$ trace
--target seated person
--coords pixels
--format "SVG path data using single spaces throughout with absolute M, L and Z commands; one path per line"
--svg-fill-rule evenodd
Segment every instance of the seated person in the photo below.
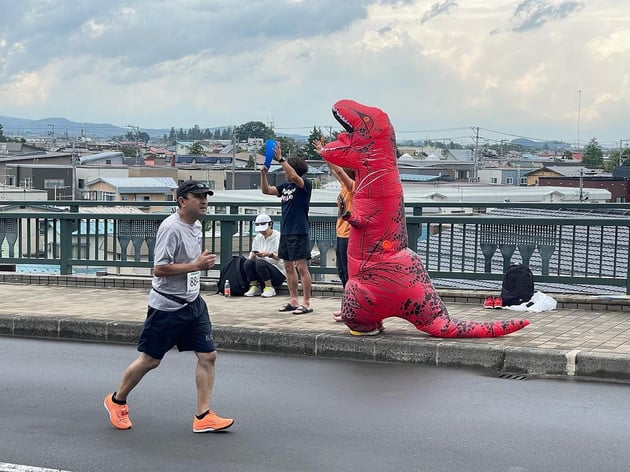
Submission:
M 269 216 L 265 214 L 259 214 L 255 221 L 255 229 L 257 233 L 252 243 L 252 249 L 249 257 L 244 264 L 244 269 L 250 284 L 249 290 L 244 295 L 250 297 L 259 295 L 266 298 L 272 297 L 276 295 L 275 287 L 278 287 L 285 281 L 286 277 L 283 260 L 278 257 L 278 250 L 280 239 L 280 232 L 273 229 L 273 222 Z

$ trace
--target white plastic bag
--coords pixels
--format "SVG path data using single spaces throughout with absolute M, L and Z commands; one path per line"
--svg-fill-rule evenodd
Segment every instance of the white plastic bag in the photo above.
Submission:
M 549 311 L 557 309 L 557 302 L 554 298 L 539 291 L 537 291 L 528 302 L 517 305 L 506 306 L 503 308 L 518 311 L 525 311 L 537 313 L 544 311 Z

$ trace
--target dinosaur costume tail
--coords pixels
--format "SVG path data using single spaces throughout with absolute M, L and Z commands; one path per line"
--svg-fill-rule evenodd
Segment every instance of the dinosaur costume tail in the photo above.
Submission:
M 523 319 L 524 320 L 514 319 L 508 320 L 484 322 L 477 322 L 453 319 L 446 317 L 438 317 L 430 325 L 418 326 L 419 329 L 433 336 L 444 338 L 485 338 L 503 336 L 519 330 L 529 325 L 529 320 Z

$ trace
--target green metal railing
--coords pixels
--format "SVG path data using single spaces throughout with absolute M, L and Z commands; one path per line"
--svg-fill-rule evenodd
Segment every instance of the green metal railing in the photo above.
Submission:
M 407 204 L 407 227 L 411 249 L 417 251 L 433 279 L 479 281 L 500 281 L 506 268 L 512 263 L 523 262 L 531 267 L 537 282 L 616 287 L 630 295 L 630 250 L 630 220 L 623 215 L 630 210 L 630 204 L 567 204 L 461 203 Z M 6 202 L 5 211 L 0 211 L 0 264 L 5 266 L 28 264 L 57 266 L 61 275 L 71 274 L 79 268 L 113 268 L 117 271 L 139 268 L 149 274 L 152 264 L 155 235 L 160 222 L 173 210 L 173 202 L 69 202 L 63 211 L 53 206 L 59 202 L 19 202 Z M 253 235 L 253 214 L 238 214 L 244 207 L 255 213 L 256 208 L 270 206 L 270 202 L 222 202 L 213 200 L 214 212 L 203 219 L 203 248 L 219 255 L 218 271 L 231 255 L 248 253 Z M 336 275 L 335 264 L 330 262 L 336 243 L 334 202 L 312 204 L 311 241 L 321 255 L 310 266 L 316 280 L 333 279 Z M 142 208 L 166 207 L 162 213 L 123 214 L 114 212 L 114 208 L 122 205 Z M 112 207 L 112 213 L 81 213 L 80 208 L 89 206 Z M 444 209 L 458 209 L 465 206 L 475 212 L 443 214 Z M 50 205 L 43 211 L 30 212 L 35 205 Z

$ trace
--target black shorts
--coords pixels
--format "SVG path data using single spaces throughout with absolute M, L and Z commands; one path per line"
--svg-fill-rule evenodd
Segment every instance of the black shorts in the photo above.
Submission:
M 155 309 L 149 306 L 141 335 L 138 344 L 137 350 L 146 354 L 155 359 L 162 359 L 166 353 L 175 346 L 181 351 L 209 352 L 216 351 L 212 335 L 212 327 L 209 317 L 207 306 L 202 297 L 198 296 L 194 301 L 175 311 L 163 311 Z
M 295 261 L 303 259 L 310 260 L 311 258 L 311 246 L 309 236 L 305 234 L 303 235 L 281 235 L 278 250 L 278 256 L 285 261 Z

